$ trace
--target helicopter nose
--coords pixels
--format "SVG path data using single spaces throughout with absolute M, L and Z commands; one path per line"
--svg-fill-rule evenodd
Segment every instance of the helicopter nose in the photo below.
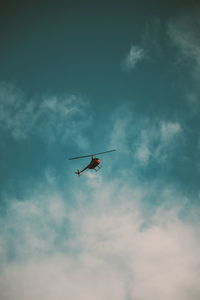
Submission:
M 97 163 L 100 164 L 100 159 L 97 159 Z

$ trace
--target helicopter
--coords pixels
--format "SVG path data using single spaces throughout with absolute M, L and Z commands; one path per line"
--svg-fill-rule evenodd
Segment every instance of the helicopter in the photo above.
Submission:
M 99 166 L 101 161 L 100 160 L 99 158 L 95 157 L 94 156 L 103 154 L 116 151 L 114 148 L 114 150 L 110 150 L 103 152 L 82 156 L 70 158 L 68 159 L 71 160 L 82 158 L 91 157 L 91 161 L 90 162 L 86 167 L 81 170 L 78 170 L 74 173 L 77 174 L 79 177 L 81 173 L 88 169 L 94 169 L 96 172 L 100 170 L 101 166 Z

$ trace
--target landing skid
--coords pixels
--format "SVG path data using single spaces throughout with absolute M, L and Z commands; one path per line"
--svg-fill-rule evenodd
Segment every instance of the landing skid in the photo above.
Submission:
M 97 172 L 103 167 L 101 166 L 97 166 L 97 170 L 96 168 L 93 169 Z

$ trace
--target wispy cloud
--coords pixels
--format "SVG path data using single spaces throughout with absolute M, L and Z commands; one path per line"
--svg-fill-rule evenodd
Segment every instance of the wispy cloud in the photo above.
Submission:
M 29 99 L 26 96 L 23 92 L 12 85 L 7 83 L 0 83 L 0 128 L 5 132 L 17 140 L 25 139 L 34 134 L 41 136 L 52 142 L 58 139 L 65 141 L 69 137 L 74 135 L 77 130 L 81 130 L 87 127 L 90 123 L 90 118 L 85 118 L 86 110 L 88 103 L 76 95 L 62 96 L 51 96 Z
M 137 142 L 136 152 L 135 156 L 138 161 L 144 164 L 148 163 L 150 158 L 159 161 L 165 161 L 169 157 L 172 150 L 174 146 L 178 145 L 177 138 L 180 142 L 180 138 L 182 135 L 182 130 L 181 126 L 178 122 L 164 121 L 160 121 L 157 125 L 153 124 L 141 129 L 139 138 Z
M 171 39 L 181 52 L 183 56 L 183 58 L 187 58 L 196 63 L 200 66 L 200 43 L 198 37 L 198 32 L 194 29 L 197 29 L 195 27 L 199 28 L 199 19 L 195 18 L 191 18 L 193 17 L 191 16 L 183 18 L 182 18 L 176 21 L 172 22 L 168 24 L 168 32 Z
M 199 101 L 200 91 L 199 87 L 200 83 L 199 79 L 200 77 L 200 42 L 199 38 L 200 16 L 198 8 L 196 11 L 189 12 L 186 14 L 181 16 L 175 20 L 171 20 L 168 24 L 168 35 L 172 44 L 176 47 L 175 52 L 177 65 L 180 69 L 184 68 L 184 77 L 185 79 L 183 88 L 185 91 L 186 99 L 187 99 L 193 113 L 195 112 L 199 112 Z
M 26 98 L 23 92 L 12 85 L 4 82 L 0 84 L 0 124 L 1 128 L 7 132 L 11 133 L 12 136 L 16 139 L 21 139 L 25 138 L 30 130 L 34 125 L 36 121 L 37 117 L 34 112 L 35 106 L 34 102 L 31 100 L 26 103 Z
M 126 118 L 121 119 L 121 118 L 118 119 L 113 122 L 113 127 L 111 132 L 110 141 L 110 146 L 112 149 L 113 145 L 121 152 L 127 152 L 128 150 L 128 144 L 130 136 L 129 132 L 130 120 L 128 116 L 128 114 L 126 114 Z
M 1 268 L 0 283 L 2 300 L 21 299 L 20 300 L 41 298 L 56 299 L 100 299 L 122 300 L 136 298 L 141 300 L 154 299 L 196 300 L 200 296 L 199 281 L 200 252 L 199 226 L 194 220 L 187 221 L 180 218 L 180 212 L 184 209 L 184 205 L 176 204 L 183 195 L 171 190 L 172 199 L 167 198 L 171 193 L 162 192 L 157 195 L 164 202 L 154 213 L 148 216 L 144 213 L 140 204 L 144 194 L 144 186 L 135 187 L 127 182 L 122 185 L 118 182 L 105 182 L 102 177 L 89 174 L 84 177 L 85 188 L 81 188 L 81 193 L 75 195 L 73 207 L 68 206 L 65 197 L 54 187 L 43 184 L 43 189 L 36 189 L 33 195 L 22 201 L 12 199 L 7 211 L 7 215 L 1 218 L 1 224 L 5 224 L 2 228 L 0 237 L 1 251 Z
M 166 120 L 157 118 L 152 120 L 145 116 L 142 118 L 136 114 L 130 112 L 127 108 L 123 108 L 114 114 L 113 123 L 113 128 L 111 132 L 110 139 L 110 145 L 114 145 L 121 153 L 128 154 L 135 158 L 138 162 L 144 166 L 148 164 L 152 159 L 160 163 L 166 161 L 169 163 L 168 159 L 174 154 L 177 148 L 183 140 L 184 133 L 182 126 L 178 121 Z M 123 117 L 125 114 L 126 118 Z
M 145 56 L 145 52 L 144 49 L 136 45 L 131 45 L 131 47 L 127 55 L 123 61 L 122 64 L 122 69 L 125 71 L 130 71 L 135 68 L 137 64 L 143 60 L 144 60 Z

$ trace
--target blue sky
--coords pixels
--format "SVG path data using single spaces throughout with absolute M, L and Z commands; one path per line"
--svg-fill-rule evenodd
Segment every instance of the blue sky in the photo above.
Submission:
M 200 25 L 200 8 L 197 1 L 164 1 L 160 4 L 156 1 L 111 1 L 107 2 L 87 1 L 73 1 L 32 4 L 12 1 L 2 6 L 0 33 L 1 45 L 0 66 L 0 127 L 1 145 L 0 200 L 1 214 L 0 249 L 1 261 L 0 284 L 2 292 L 2 300 L 47 298 L 52 299 L 120 299 L 154 299 L 195 300 L 200 298 L 199 279 L 199 253 L 200 247 L 199 224 L 199 176 L 200 170 L 199 105 L 200 51 L 199 35 Z M 103 168 L 98 172 L 87 171 L 78 179 L 73 172 L 86 165 L 88 160 L 67 161 L 69 157 L 104 151 L 117 148 L 117 152 L 101 156 Z

